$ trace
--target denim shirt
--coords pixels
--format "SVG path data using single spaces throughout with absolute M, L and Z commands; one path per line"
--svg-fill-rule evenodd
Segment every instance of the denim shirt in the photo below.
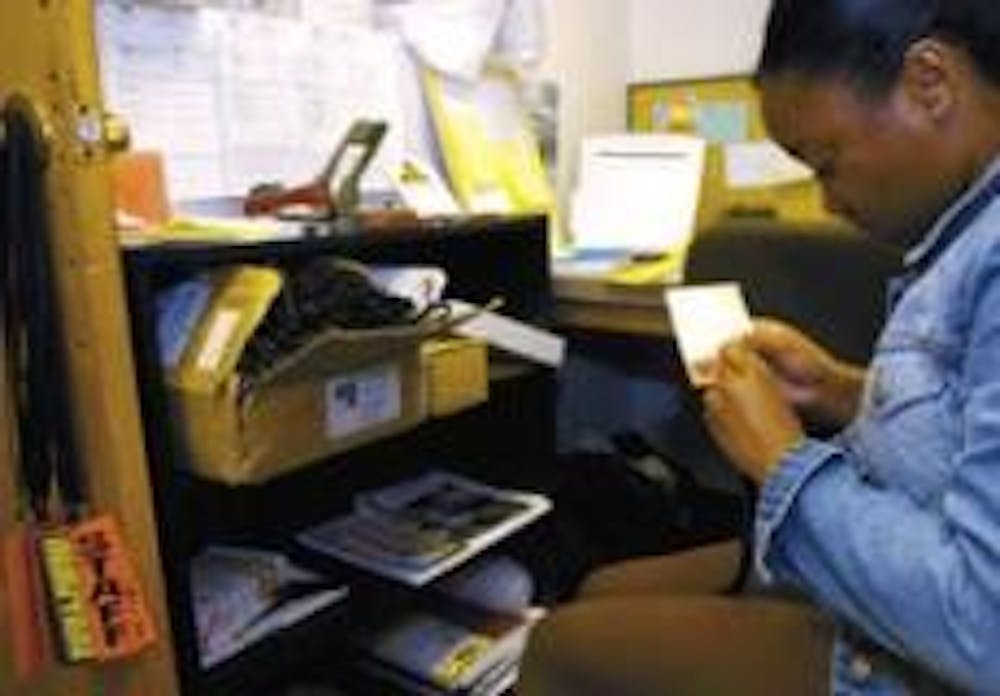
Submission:
M 905 694 L 918 687 L 913 674 L 927 673 L 964 692 L 1000 695 L 1000 157 L 906 256 L 907 273 L 893 288 L 890 314 L 875 349 L 856 419 L 832 441 L 806 440 L 789 453 L 761 488 L 755 523 L 756 570 L 765 581 L 797 586 L 836 618 L 840 626 L 833 656 L 831 692 L 837 695 Z

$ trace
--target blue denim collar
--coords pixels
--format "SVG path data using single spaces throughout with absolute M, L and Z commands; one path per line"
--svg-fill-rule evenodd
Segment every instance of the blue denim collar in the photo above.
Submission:
M 997 156 L 984 172 L 938 219 L 931 231 L 915 246 L 908 251 L 904 258 L 904 272 L 888 281 L 886 297 L 886 316 L 892 310 L 907 289 L 950 245 L 1000 194 L 1000 156 Z
M 908 251 L 904 258 L 904 263 L 908 270 L 917 272 L 929 266 L 985 209 L 992 201 L 1000 195 L 1000 155 L 998 155 L 981 175 L 938 219 L 931 231 L 915 246 Z

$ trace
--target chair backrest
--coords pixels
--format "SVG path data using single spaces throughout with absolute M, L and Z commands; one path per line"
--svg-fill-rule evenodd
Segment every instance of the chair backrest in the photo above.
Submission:
M 833 228 L 803 229 L 775 222 L 738 223 L 731 223 L 700 233 L 691 244 L 685 268 L 685 283 L 697 283 L 732 280 L 741 283 L 752 314 L 782 319 L 800 328 L 839 357 L 858 364 L 867 363 L 885 317 L 885 293 L 887 280 L 902 269 L 901 252 L 859 234 Z

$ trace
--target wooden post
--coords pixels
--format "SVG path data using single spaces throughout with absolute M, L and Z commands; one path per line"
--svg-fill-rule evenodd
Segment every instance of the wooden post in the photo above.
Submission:
M 0 100 L 17 93 L 30 99 L 42 120 L 49 149 L 49 201 L 55 237 L 53 251 L 68 350 L 75 419 L 93 509 L 114 513 L 121 525 L 157 623 L 158 643 L 139 657 L 118 664 L 52 668 L 32 683 L 17 683 L 12 671 L 5 595 L 0 600 L 0 690 L 1 694 L 108 694 L 134 696 L 170 696 L 178 691 L 165 604 L 150 487 L 141 429 L 117 238 L 112 223 L 108 148 L 104 140 L 102 100 L 94 34 L 94 8 L 91 0 L 3 0 L 0 4 Z M 9 443 L 11 435 L 10 403 L 4 399 L 0 420 L 0 533 L 13 525 L 14 493 Z

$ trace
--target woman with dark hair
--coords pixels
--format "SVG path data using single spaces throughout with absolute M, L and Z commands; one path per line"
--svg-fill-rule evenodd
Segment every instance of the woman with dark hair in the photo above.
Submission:
M 703 399 L 708 429 L 736 468 L 759 485 L 753 545 L 754 569 L 764 592 L 718 597 L 739 568 L 737 545 L 725 544 L 674 557 L 635 561 L 601 570 L 584 584 L 579 602 L 553 613 L 534 635 L 524 665 L 524 694 L 814 694 L 1000 693 L 1000 9 L 994 0 L 774 0 L 756 81 L 771 136 L 814 169 L 830 207 L 870 234 L 905 249 L 905 271 L 888 289 L 889 314 L 869 366 L 864 369 L 845 364 L 793 328 L 775 321 L 760 320 L 749 337 L 724 348 Z M 802 418 L 841 428 L 828 442 L 807 436 Z

